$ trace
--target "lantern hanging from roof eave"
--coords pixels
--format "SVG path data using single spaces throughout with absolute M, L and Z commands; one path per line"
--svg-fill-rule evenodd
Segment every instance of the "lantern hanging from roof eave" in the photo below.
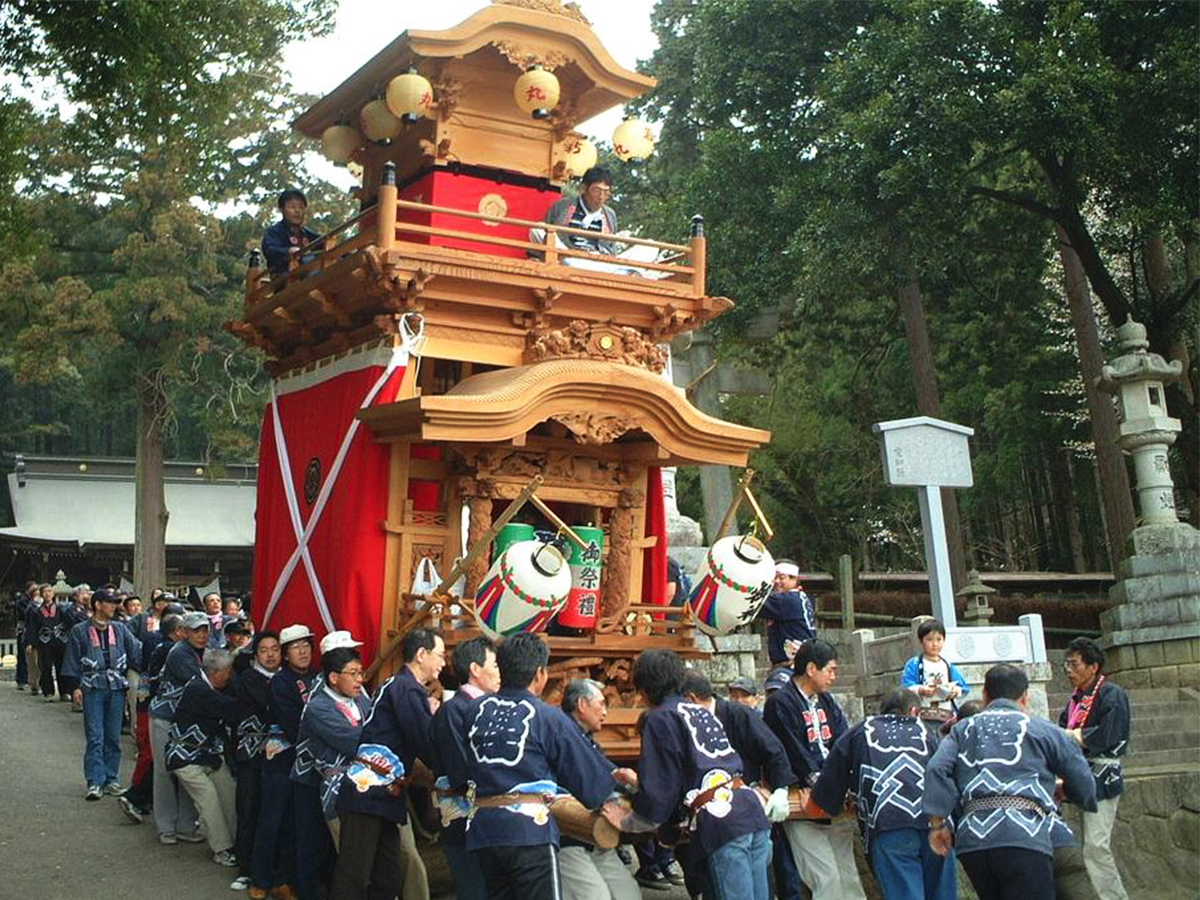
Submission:
M 394 139 L 399 135 L 402 128 L 402 122 L 391 110 L 383 99 L 375 99 L 366 104 L 360 112 L 359 119 L 363 134 L 370 140 L 377 143 Z
M 364 145 L 363 135 L 356 129 L 346 124 L 338 124 L 325 129 L 321 137 L 323 152 L 328 159 L 336 164 L 344 164 L 348 162 L 356 151 Z
M 433 105 L 433 88 L 429 81 L 413 69 L 394 78 L 389 82 L 386 92 L 386 103 L 392 114 L 407 122 L 414 122 L 425 116 Z
M 533 66 L 519 77 L 514 85 L 513 94 L 519 109 L 537 119 L 546 119 L 558 103 L 560 96 L 560 86 L 557 77 L 551 72 L 539 66 Z
M 655 145 L 655 135 L 645 122 L 635 118 L 626 118 L 614 131 L 612 140 L 615 154 L 623 161 L 645 159 L 653 153 Z
M 571 136 L 562 145 L 562 158 L 565 164 L 568 177 L 580 177 L 589 169 L 595 166 L 598 160 L 598 152 L 596 146 L 589 140 L 576 136 Z

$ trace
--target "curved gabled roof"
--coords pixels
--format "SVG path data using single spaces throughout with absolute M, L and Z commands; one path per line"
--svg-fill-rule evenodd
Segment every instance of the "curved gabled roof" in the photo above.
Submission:
M 574 116 L 580 122 L 643 93 L 656 85 L 654 78 L 628 70 L 616 62 L 586 23 L 550 12 L 501 3 L 482 8 L 460 24 L 442 31 L 407 30 L 328 95 L 295 120 L 296 130 L 316 139 L 323 130 L 377 94 L 388 81 L 422 59 L 461 58 L 496 44 L 512 44 L 544 54 L 568 56 L 594 86 L 575 98 Z
M 572 423 L 609 428 L 617 435 L 637 429 L 646 434 L 677 463 L 745 466 L 749 451 L 767 442 L 771 433 L 719 420 L 693 407 L 680 390 L 646 369 L 590 359 L 559 359 L 488 372 L 465 379 L 443 396 L 422 396 L 365 410 L 360 417 L 380 438 L 410 436 L 414 439 L 475 443 L 507 442 L 524 435 L 537 425 L 550 419 Z

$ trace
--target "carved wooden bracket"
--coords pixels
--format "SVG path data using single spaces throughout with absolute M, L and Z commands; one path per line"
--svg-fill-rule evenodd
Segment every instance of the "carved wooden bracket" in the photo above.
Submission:
M 535 300 L 535 310 L 531 313 L 520 311 L 513 311 L 511 315 L 514 324 L 520 327 L 532 329 L 542 327 L 545 316 L 554 306 L 557 301 L 562 295 L 561 291 L 552 287 L 532 289 Z
M 458 104 L 462 85 L 458 80 L 445 75 L 441 75 L 433 85 L 436 99 L 435 104 L 441 119 L 448 119 Z
M 384 302 L 385 307 L 395 312 L 404 314 L 423 311 L 425 305 L 419 299 L 427 284 L 436 276 L 427 272 L 423 269 L 418 269 L 414 275 L 402 287 L 393 287 L 391 294 Z M 398 285 L 398 279 L 393 278 L 391 284 Z
M 277 357 L 281 355 L 278 351 L 278 345 L 260 330 L 251 324 L 239 321 L 225 322 L 225 329 L 235 336 L 273 356 Z
M 638 427 L 639 423 L 631 417 L 597 415 L 593 413 L 569 413 L 551 417 L 566 426 L 579 443 L 591 445 L 599 445 L 611 443 L 625 433 Z
M 348 313 L 332 300 L 321 290 L 316 289 L 309 291 L 309 297 L 315 301 L 323 312 L 333 318 L 338 326 L 345 328 L 351 327 L 352 321 Z
M 419 139 L 418 146 L 424 159 L 431 161 L 439 159 L 449 159 L 453 160 L 458 158 L 450 150 L 452 143 L 451 138 L 443 138 L 436 146 L 430 141 L 426 139 Z

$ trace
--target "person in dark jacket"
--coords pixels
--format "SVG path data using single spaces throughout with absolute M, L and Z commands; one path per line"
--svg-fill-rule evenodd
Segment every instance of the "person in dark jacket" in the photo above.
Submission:
M 790 666 L 800 643 L 815 638 L 817 630 L 815 604 L 799 583 L 799 569 L 796 563 L 787 559 L 781 559 L 776 562 L 774 589 L 759 612 L 759 617 L 767 622 L 768 654 L 772 667 Z
M 287 888 L 294 880 L 298 896 L 303 900 L 318 897 L 319 885 L 317 870 L 298 857 L 296 846 L 301 833 L 307 837 L 327 831 L 319 808 L 319 798 L 297 797 L 297 787 L 290 778 L 294 761 L 300 718 L 316 677 L 312 669 L 313 635 L 305 625 L 286 626 L 279 634 L 284 664 L 269 683 L 267 735 L 263 750 L 261 802 L 254 846 L 249 897 L 253 900 L 263 900 L 272 887 Z
M 227 759 L 230 729 L 237 725 L 238 704 L 229 688 L 233 676 L 232 655 L 221 649 L 207 649 L 204 654 L 201 673 L 186 685 L 176 708 L 166 747 L 166 765 L 185 788 L 197 809 L 215 863 L 227 867 L 237 866 L 233 850 L 236 831 L 236 789 Z
M 832 816 L 843 811 L 847 794 L 854 794 L 861 839 L 884 900 L 953 900 L 957 895 L 956 867 L 952 851 L 944 857 L 934 852 L 928 842 L 929 824 L 921 809 L 925 769 L 936 748 L 936 734 L 920 721 L 921 697 L 910 689 L 900 689 L 885 697 L 878 715 L 869 716 L 837 739 L 811 795 L 812 802 Z
M 28 636 L 26 632 L 26 618 L 30 608 L 34 603 L 38 593 L 38 586 L 36 582 L 31 581 L 26 584 L 24 592 L 18 596 L 14 605 L 15 631 L 17 641 L 16 690 L 24 690 L 29 684 L 27 649 L 29 645 Z M 36 683 L 32 688 L 34 692 L 38 691 Z
M 469 723 L 466 717 L 473 701 L 500 688 L 500 674 L 496 659 L 495 644 L 485 636 L 461 642 L 455 649 L 452 662 L 459 688 L 434 714 L 430 726 L 435 758 L 434 771 L 441 791 L 442 829 L 440 842 L 449 862 L 459 900 L 487 900 L 487 890 L 477 857 L 466 850 L 466 829 L 469 806 L 461 797 L 450 794 L 450 784 L 465 784 L 467 731 Z
M 261 801 L 263 751 L 266 744 L 270 682 L 282 665 L 282 652 L 278 632 L 268 630 L 258 633 L 252 645 L 250 666 L 237 673 L 239 654 L 235 654 L 234 690 L 239 707 L 235 746 L 237 825 L 235 852 L 245 887 L 250 887 L 254 843 Z
M 1128 747 L 1131 721 L 1129 698 L 1123 688 L 1107 679 L 1103 672 L 1105 656 L 1099 645 L 1092 639 L 1080 637 L 1070 641 L 1066 648 L 1064 668 L 1074 690 L 1068 703 L 1059 716 L 1059 724 L 1081 748 L 1095 778 L 1097 811 L 1083 813 L 1083 857 L 1088 876 L 1100 900 L 1129 900 L 1109 844 L 1121 794 L 1124 790 L 1121 761 Z
M 402 779 L 413 772 L 417 758 L 432 769 L 435 764 L 431 737 L 432 705 L 424 683 L 437 679 L 444 665 L 444 641 L 431 630 L 418 628 L 406 635 L 402 645 L 404 668 L 380 688 L 362 734 L 356 757 L 357 766 L 344 774 L 336 805 L 340 824 L 339 856 L 331 891 L 331 900 L 384 900 L 395 895 L 403 878 L 400 827 L 407 823 L 406 801 Z
M 473 785 L 475 807 L 466 832 L 468 850 L 477 853 L 491 899 L 498 900 L 557 900 L 561 895 L 557 866 L 558 826 L 544 798 L 565 789 L 588 809 L 598 809 L 616 788 L 611 765 L 596 752 L 579 727 L 560 710 L 538 699 L 548 679 L 549 648 L 537 634 L 519 633 L 504 640 L 497 652 L 501 681 L 500 691 L 473 700 L 467 737 L 467 785 Z
M 125 670 L 140 667 L 139 647 L 125 627 L 112 619 L 117 603 L 116 597 L 107 591 L 98 591 L 93 598 L 94 612 L 90 621 L 75 626 L 70 634 L 63 672 L 76 680 L 75 700 L 83 706 L 86 743 L 84 767 L 87 784 L 86 800 L 97 800 L 105 793 L 115 796 L 123 792 L 118 780 L 121 755 L 120 735 L 124 693 L 128 686 Z
M 836 680 L 838 667 L 836 649 L 826 641 L 815 638 L 802 643 L 796 654 L 792 680 L 769 695 L 764 706 L 764 721 L 782 742 L 800 786 L 810 788 L 817 784 L 824 764 L 836 741 L 848 729 L 845 717 L 830 690 Z M 840 821 L 801 819 L 786 821 L 783 826 L 800 878 L 812 889 L 814 900 L 866 900 L 854 860 L 854 835 L 846 823 Z
M 953 726 L 926 767 L 922 807 L 929 820 L 931 848 L 946 855 L 952 847 L 981 900 L 1052 900 L 1056 896 L 1052 854 L 1070 831 L 1055 811 L 1056 780 L 1061 779 L 1064 796 L 1087 811 L 1095 812 L 1095 779 L 1076 742 L 1055 725 L 1028 714 L 1028 677 L 1020 668 L 1003 663 L 987 670 L 984 685 L 985 710 Z M 946 820 L 954 816 L 953 832 Z
M 292 257 L 300 254 L 303 247 L 320 237 L 317 233 L 304 225 L 307 213 L 307 200 L 302 191 L 295 189 L 289 189 L 282 192 L 277 200 L 282 219 L 266 230 L 262 242 L 262 249 L 269 273 L 273 276 L 285 275 L 289 270 Z M 303 264 L 313 259 L 312 255 L 306 254 L 297 258 Z
M 151 749 L 154 761 L 153 784 L 153 811 L 160 842 L 169 846 L 179 841 L 198 842 L 203 840 L 197 829 L 198 814 L 189 795 L 166 765 L 166 743 L 177 705 L 187 684 L 200 673 L 203 653 L 208 641 L 208 622 L 203 613 L 193 612 L 185 615 L 181 621 L 182 638 L 169 646 L 154 679 L 154 691 L 149 704 L 149 728 Z
M 575 198 L 565 197 L 554 203 L 546 213 L 544 222 L 597 233 L 595 238 L 572 234 L 563 234 L 557 241 L 569 249 L 615 256 L 621 252 L 621 244 L 605 240 L 600 236 L 616 234 L 618 228 L 616 212 L 606 204 L 612 194 L 613 177 L 607 168 L 595 166 L 586 171 L 582 177 L 580 193 Z M 531 240 L 545 244 L 547 237 L 544 229 L 531 229 Z M 577 264 L 572 257 L 563 257 L 562 262 L 569 265 Z
M 38 655 L 40 674 L 39 688 L 46 702 L 54 702 L 56 689 L 62 701 L 68 701 L 70 696 L 63 670 L 68 622 L 65 612 L 65 604 L 60 604 L 51 587 L 46 593 L 41 606 L 31 610 L 29 630 L 30 638 Z
M 769 823 L 758 795 L 743 779 L 743 762 L 717 717 L 706 708 L 683 698 L 686 670 L 682 659 L 671 650 L 654 649 L 642 652 L 633 664 L 633 683 L 652 706 L 643 722 L 633 812 L 622 816 L 616 806 L 606 805 L 603 813 L 621 830 L 646 831 L 668 829 L 690 828 L 693 859 L 705 861 L 706 885 L 715 900 L 765 900 L 768 896 L 767 868 L 770 855 Z
M 182 635 L 182 617 L 178 615 L 166 615 L 155 630 L 147 632 L 141 643 L 143 670 L 138 689 L 136 717 L 134 731 L 137 750 L 135 769 L 128 789 L 118 800 L 121 809 L 132 822 L 141 823 L 153 804 L 154 775 L 153 754 L 149 732 L 150 724 L 149 707 L 155 681 L 170 648 Z
M 638 884 L 614 849 L 601 849 L 591 844 L 562 835 L 560 839 L 559 862 L 564 900 L 641 900 L 642 895 Z M 606 758 L 592 736 L 602 727 L 607 715 L 607 706 L 602 685 L 589 679 L 573 679 L 566 684 L 560 707 L 579 727 L 595 751 L 615 773 L 618 767 Z M 636 780 L 636 773 L 626 769 L 617 780 L 629 782 Z

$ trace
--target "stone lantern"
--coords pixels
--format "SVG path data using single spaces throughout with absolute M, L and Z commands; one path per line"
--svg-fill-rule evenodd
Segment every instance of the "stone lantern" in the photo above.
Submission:
M 1141 517 L 1130 538 L 1130 555 L 1119 564 L 1117 584 L 1108 593 L 1113 606 L 1101 614 L 1102 644 L 1107 654 L 1105 671 L 1117 682 L 1129 687 L 1173 688 L 1200 685 L 1200 532 L 1177 519 L 1168 453 L 1182 424 L 1167 414 L 1164 385 L 1182 377 L 1182 363 L 1166 362 L 1160 355 L 1149 352 L 1146 328 L 1130 319 L 1117 330 L 1122 354 L 1103 367 L 1096 386 L 1118 397 L 1120 421 L 1118 445 L 1133 458 Z
M 980 573 L 976 570 L 971 570 L 968 574 L 966 584 L 956 592 L 956 597 L 965 598 L 966 608 L 962 617 L 965 625 L 986 626 L 994 613 L 989 601 L 989 596 L 998 593 L 996 589 L 989 587 L 982 583 Z
M 1133 457 L 1142 524 L 1171 524 L 1177 521 L 1174 498 L 1174 489 L 1168 462 L 1168 449 L 1181 429 L 1181 423 L 1167 414 L 1164 385 L 1182 377 L 1182 363 L 1178 361 L 1166 362 L 1160 355 L 1148 352 L 1147 332 L 1143 325 L 1129 318 L 1117 331 L 1123 353 L 1102 368 L 1097 384 L 1099 388 L 1118 397 L 1120 423 L 1118 445 Z
M 60 569 L 56 573 L 56 580 L 52 588 L 56 600 L 60 601 L 64 601 L 71 597 L 74 588 L 66 582 L 64 571 Z

